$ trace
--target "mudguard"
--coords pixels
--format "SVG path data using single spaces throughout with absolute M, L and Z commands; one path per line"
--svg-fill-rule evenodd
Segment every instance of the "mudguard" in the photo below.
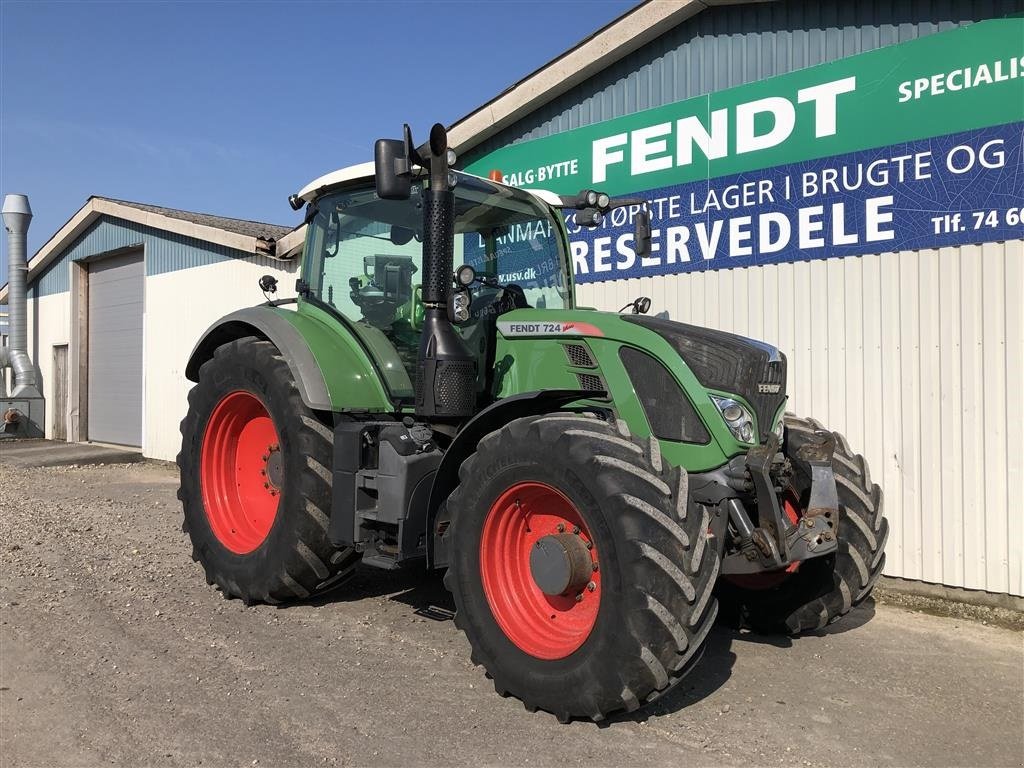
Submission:
M 253 336 L 268 340 L 276 346 L 291 370 L 303 402 L 312 409 L 331 411 L 357 410 L 368 411 L 391 410 L 392 403 L 374 370 L 373 363 L 358 344 L 344 328 L 327 328 L 320 320 L 302 313 L 270 306 L 257 306 L 236 311 L 218 320 L 202 336 L 192 352 L 185 370 L 186 378 L 197 382 L 201 365 L 212 357 L 216 348 L 237 338 Z

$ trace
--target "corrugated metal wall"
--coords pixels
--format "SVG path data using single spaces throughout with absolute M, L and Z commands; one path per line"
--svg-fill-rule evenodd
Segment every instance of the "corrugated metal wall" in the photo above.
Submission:
M 845 0 L 783 0 L 779 2 L 708 8 L 466 153 L 466 163 L 506 145 L 545 136 L 838 59 L 974 22 L 1021 12 L 1024 8 L 1022 0 L 906 0 L 865 2 Z
M 887 575 L 1024 596 L 1024 528 L 1021 511 L 1024 368 L 1024 241 L 895 253 L 580 285 L 577 290 L 579 303 L 613 311 L 642 294 L 653 298 L 652 313 L 668 310 L 672 319 L 739 333 L 777 344 L 789 357 L 790 410 L 814 417 L 846 435 L 852 446 L 866 456 L 874 478 L 883 488 L 892 529 L 887 548 Z
M 845 433 L 870 462 L 875 480 L 883 486 L 892 527 L 886 574 L 999 593 L 1024 594 L 1024 529 L 1021 507 L 1024 358 L 1024 244 L 1018 242 L 886 254 L 582 285 L 578 289 L 579 303 L 613 311 L 639 295 L 651 296 L 654 312 L 668 310 L 675 319 L 737 332 L 776 343 L 790 356 L 791 407 Z M 1024 11 L 1021 0 L 918 0 L 857 2 L 786 0 L 777 3 L 709 8 L 465 154 L 469 161 L 508 144 L 537 138 L 830 61 L 973 22 Z

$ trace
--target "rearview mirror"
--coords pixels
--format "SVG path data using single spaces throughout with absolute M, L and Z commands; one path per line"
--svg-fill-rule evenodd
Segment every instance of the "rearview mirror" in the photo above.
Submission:
M 639 256 L 646 256 L 650 254 L 651 250 L 651 227 L 650 214 L 646 209 L 642 208 L 635 214 L 634 225 L 635 253 Z
M 374 153 L 376 188 L 378 197 L 388 200 L 407 200 L 411 195 L 411 172 L 406 143 L 402 140 L 386 139 L 379 139 L 375 142 Z

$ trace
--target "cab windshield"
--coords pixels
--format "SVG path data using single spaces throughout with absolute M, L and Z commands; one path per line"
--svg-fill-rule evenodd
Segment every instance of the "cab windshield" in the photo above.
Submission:
M 379 199 L 372 184 L 324 195 L 313 203 L 315 211 L 309 225 L 302 274 L 311 297 L 335 309 L 351 321 L 378 358 L 399 360 L 404 371 L 388 382 L 394 395 L 411 386 L 422 324 L 422 186 L 414 183 L 410 199 L 397 201 Z M 571 307 L 571 293 L 566 272 L 567 260 L 557 215 L 530 194 L 459 173 L 455 190 L 455 222 L 454 267 L 467 263 L 491 285 L 478 283 L 471 287 L 471 320 L 457 329 L 472 346 L 485 353 L 487 319 L 494 316 L 508 290 L 521 291 L 527 306 L 554 309 Z

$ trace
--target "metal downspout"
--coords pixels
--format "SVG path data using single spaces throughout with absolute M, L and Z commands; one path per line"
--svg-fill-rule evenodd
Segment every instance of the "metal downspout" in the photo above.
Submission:
M 10 366 L 10 358 L 8 346 L 4 345 L 0 347 L 0 398 L 6 398 L 8 394 L 6 386 L 6 379 L 3 374 L 4 370 Z
M 41 397 L 34 367 L 27 351 L 27 311 L 26 307 L 27 265 L 27 232 L 32 216 L 27 196 L 20 194 L 7 194 L 3 200 L 2 214 L 5 228 L 7 232 L 9 275 L 8 294 L 9 316 L 9 330 L 8 363 L 14 372 L 11 397 L 28 398 Z

